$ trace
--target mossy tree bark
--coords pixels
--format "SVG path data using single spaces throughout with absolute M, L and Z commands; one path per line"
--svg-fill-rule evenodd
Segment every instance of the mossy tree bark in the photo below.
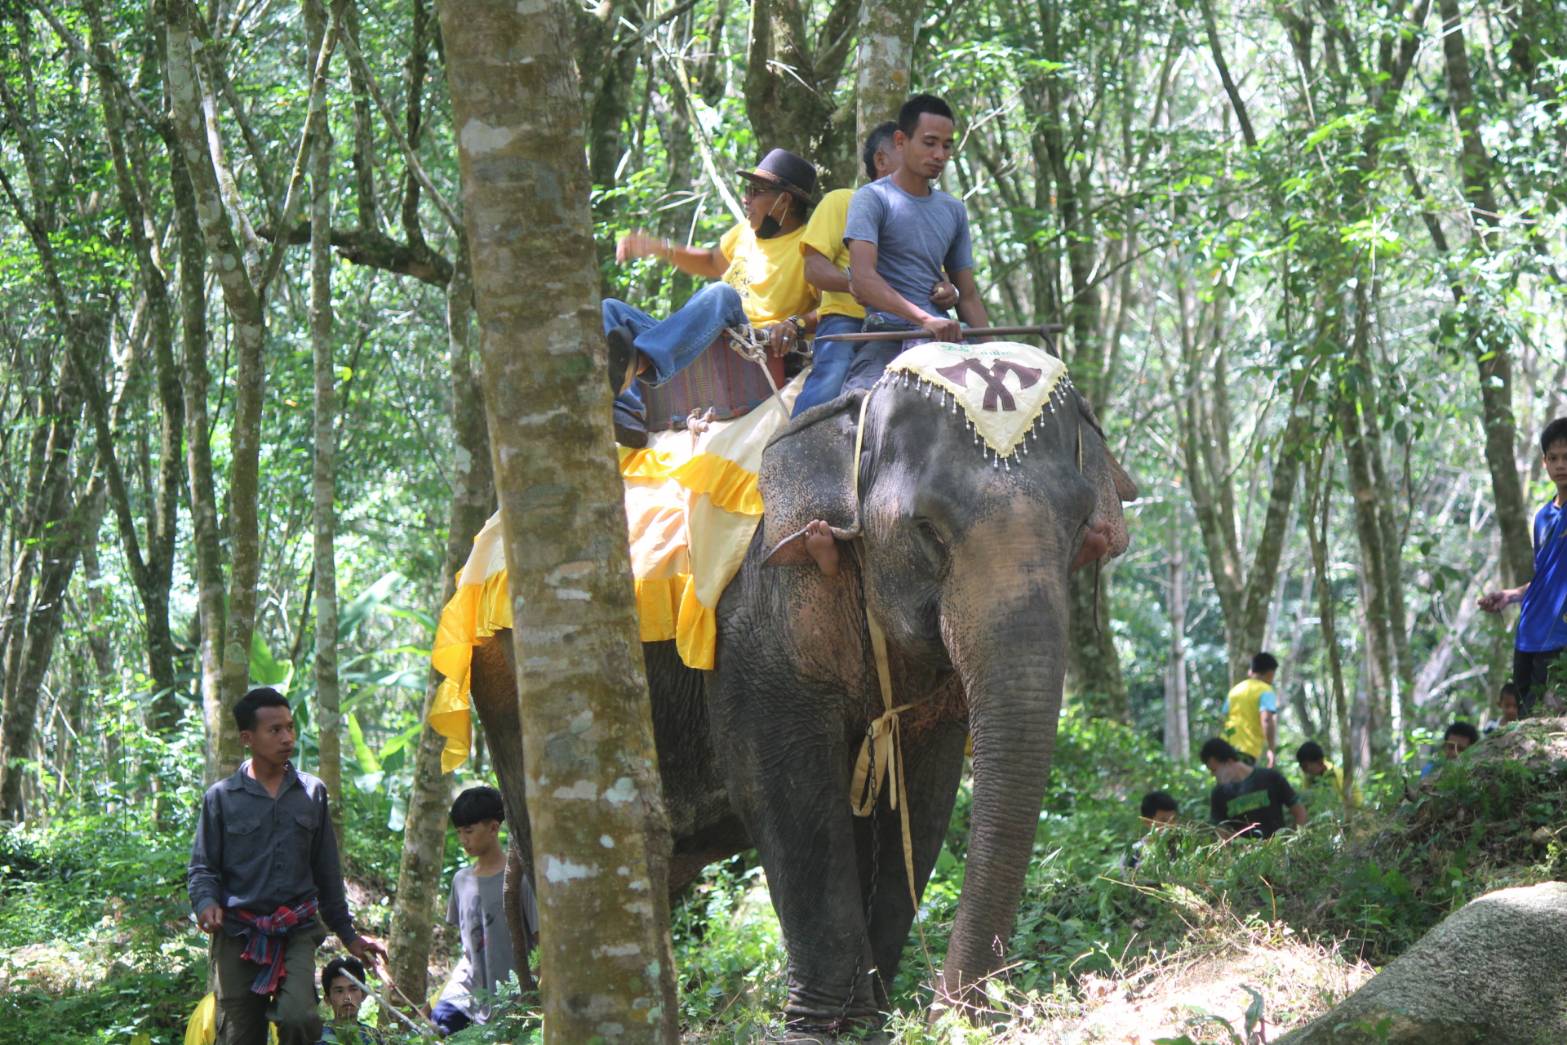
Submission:
M 622 493 L 607 417 L 609 405 L 601 363 L 597 288 L 580 88 L 572 62 L 572 11 L 562 0 L 516 5 L 450 0 L 438 6 L 448 64 L 485 375 L 487 415 L 506 542 L 540 919 L 546 1038 L 551 1042 L 677 1040 L 677 1021 L 667 905 L 668 824 L 661 798 L 629 572 Z
M 915 38 L 924 9 L 924 0 L 864 0 L 860 7 L 856 68 L 857 72 L 856 95 L 857 132 L 855 142 L 862 143 L 875 126 L 896 118 L 901 105 L 911 92 L 912 67 Z

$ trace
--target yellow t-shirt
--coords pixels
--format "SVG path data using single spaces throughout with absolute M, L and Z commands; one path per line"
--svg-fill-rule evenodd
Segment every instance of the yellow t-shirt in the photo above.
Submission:
M 744 311 L 753 326 L 767 325 L 811 312 L 817 307 L 819 293 L 804 280 L 804 264 L 799 245 L 805 231 L 803 226 L 791 232 L 768 239 L 758 239 L 748 223 L 735 224 L 720 240 L 720 251 L 730 264 L 722 278 L 740 294 Z
M 1277 698 L 1273 687 L 1261 679 L 1247 678 L 1233 687 L 1228 693 L 1225 710 L 1226 716 L 1223 731 L 1224 738 L 1237 749 L 1257 759 L 1261 759 L 1265 740 L 1261 727 L 1260 710 L 1277 713 Z
M 820 254 L 840 270 L 847 270 L 849 266 L 849 254 L 844 238 L 848 208 L 854 193 L 852 189 L 838 189 L 826 194 L 813 211 L 801 242 L 802 255 L 807 246 Z M 824 291 L 821 295 L 820 315 L 840 315 L 860 319 L 865 317 L 866 311 L 849 292 Z
M 1321 776 L 1315 778 L 1307 777 L 1306 782 L 1308 788 L 1317 787 L 1327 780 L 1331 780 L 1333 788 L 1341 802 L 1351 808 L 1360 808 L 1362 799 L 1358 788 L 1346 795 L 1343 769 L 1324 759 L 1325 773 Z

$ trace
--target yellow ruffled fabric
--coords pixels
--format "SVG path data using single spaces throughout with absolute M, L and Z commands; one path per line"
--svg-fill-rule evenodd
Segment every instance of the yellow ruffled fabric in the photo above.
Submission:
M 716 605 L 739 566 L 764 509 L 757 484 L 761 453 L 771 435 L 781 427 L 804 378 L 801 374 L 782 391 L 784 410 L 767 403 L 740 419 L 712 424 L 703 435 L 678 432 L 657 433 L 648 448 L 620 451 L 620 470 L 625 484 L 630 546 L 641 641 L 673 641 L 684 663 L 699 670 L 711 670 L 716 650 Z M 465 762 L 471 750 L 471 672 L 473 647 L 514 623 L 497 512 L 475 538 L 473 552 L 458 577 L 458 589 L 441 613 L 432 650 L 432 665 L 443 677 L 426 718 L 445 741 L 441 762 L 445 773 Z

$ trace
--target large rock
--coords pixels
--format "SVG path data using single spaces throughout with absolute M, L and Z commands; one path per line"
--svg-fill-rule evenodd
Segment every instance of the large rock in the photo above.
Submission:
M 1567 883 L 1553 882 L 1501 890 L 1479 897 L 1436 926 L 1415 945 L 1328 1014 L 1279 1040 L 1278 1045 L 1357 1045 L 1374 1042 L 1395 1045 L 1561 1045 L 1567 1037 Z

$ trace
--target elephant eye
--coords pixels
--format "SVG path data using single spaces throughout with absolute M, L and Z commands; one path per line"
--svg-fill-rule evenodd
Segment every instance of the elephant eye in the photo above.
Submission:
M 940 531 L 932 521 L 927 518 L 917 518 L 914 522 L 914 531 L 916 542 L 922 555 L 927 561 L 933 572 L 944 572 L 948 558 L 947 544 Z

